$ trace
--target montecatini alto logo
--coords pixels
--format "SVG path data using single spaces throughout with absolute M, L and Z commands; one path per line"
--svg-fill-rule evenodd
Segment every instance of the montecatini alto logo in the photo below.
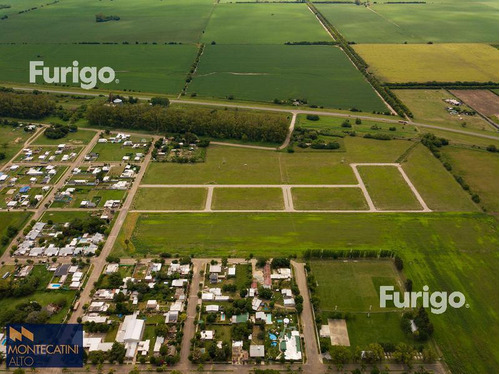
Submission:
M 83 336 L 82 325 L 78 324 L 57 324 L 45 325 L 23 324 L 7 325 L 6 357 L 7 367 L 83 367 Z
M 97 86 L 98 81 L 104 84 L 112 83 L 115 79 L 115 70 L 107 66 L 99 68 L 86 66 L 81 68 L 78 61 L 73 61 L 72 66 L 62 67 L 54 67 L 52 68 L 45 66 L 44 61 L 30 61 L 29 68 L 29 83 L 37 83 L 37 77 L 41 77 L 44 83 L 50 84 L 59 83 L 63 84 L 68 83 L 80 84 L 80 87 L 84 89 L 91 89 Z

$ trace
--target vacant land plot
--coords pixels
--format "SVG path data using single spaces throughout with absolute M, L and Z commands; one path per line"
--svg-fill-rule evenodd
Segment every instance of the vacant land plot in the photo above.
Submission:
M 145 0 L 137 3 L 131 0 L 119 1 L 103 0 L 74 0 L 68 2 L 64 1 L 23 14 L 12 16 L 0 23 L 0 42 L 56 43 L 89 42 L 128 42 L 132 44 L 136 42 L 173 42 L 194 43 L 198 41 L 205 26 L 214 4 L 211 0 L 173 0 L 165 1 Z M 120 21 L 96 22 L 96 15 L 101 13 L 106 16 L 120 16 Z
M 489 90 L 453 90 L 452 93 L 461 100 L 468 105 L 485 116 L 496 120 L 498 124 L 499 110 L 499 99 L 498 95 L 494 93 Z
M 201 40 L 206 43 L 214 41 L 218 44 L 283 44 L 287 42 L 310 41 L 331 41 L 332 39 L 304 3 L 296 4 L 266 4 L 217 4 Z
M 274 210 L 283 209 L 284 205 L 282 189 L 278 188 L 215 188 L 213 196 L 212 209 L 217 210 Z
M 79 130 L 77 131 L 68 133 L 64 138 L 56 139 L 50 139 L 45 136 L 43 132 L 30 144 L 41 145 L 56 145 L 60 144 L 75 145 L 84 145 L 89 143 L 96 134 L 96 132 L 89 130 Z
M 453 173 L 462 176 L 473 192 L 477 193 L 481 197 L 481 202 L 479 205 L 485 207 L 488 212 L 498 212 L 498 204 L 499 188 L 498 184 L 499 176 L 499 160 L 498 153 L 493 153 L 482 150 L 478 150 L 455 147 L 445 147 L 443 150 L 443 155 L 453 168 Z
M 469 194 L 464 191 L 449 172 L 445 169 L 440 161 L 433 156 L 427 148 L 422 145 L 418 145 L 409 155 L 402 166 L 408 176 L 430 209 L 440 211 L 477 211 L 477 207 L 470 198 Z
M 369 208 L 362 192 L 359 188 L 292 188 L 293 203 L 296 210 L 365 210 Z
M 84 210 L 80 211 L 46 211 L 39 220 L 43 222 L 48 222 L 50 219 L 54 223 L 64 223 L 69 222 L 75 218 L 82 219 L 82 220 L 89 217 L 89 212 Z
M 205 205 L 207 189 L 203 188 L 139 188 L 134 198 L 133 209 L 148 210 L 190 210 L 203 209 Z
M 6 236 L 8 227 L 11 226 L 15 227 L 19 230 L 21 230 L 31 216 L 32 214 L 29 212 L 0 212 L 0 237 Z M 3 253 L 8 244 L 0 244 L 0 253 Z
M 131 146 L 124 146 L 123 143 L 113 143 L 110 142 L 106 143 L 97 143 L 92 150 L 91 153 L 97 153 L 98 155 L 97 161 L 122 161 L 123 157 L 126 156 L 130 157 L 131 162 L 134 159 L 137 153 L 141 153 L 143 157 L 146 152 L 147 148 L 142 146 L 135 148 Z M 136 143 L 145 144 L 151 141 L 151 138 L 145 137 L 142 138 L 138 137 L 132 137 L 131 140 L 135 145 Z
M 374 4 L 369 7 L 359 6 L 352 4 L 317 4 L 316 6 L 325 17 L 350 41 L 354 41 L 358 43 L 426 43 L 430 41 L 435 42 L 494 42 L 498 40 L 498 15 L 489 7 L 483 3 L 454 2 L 445 4 L 430 3 L 424 4 Z
M 385 166 L 358 166 L 358 170 L 376 208 L 381 210 L 404 209 L 423 209 L 400 172 L 397 167 Z
M 434 90 L 407 89 L 399 90 L 393 91 L 408 107 L 414 115 L 414 121 L 419 121 L 438 124 L 444 127 L 459 129 L 463 131 L 482 131 L 494 131 L 493 127 L 478 115 L 471 116 L 463 115 L 452 115 L 447 110 L 451 105 L 443 101 L 446 99 L 456 99 L 456 97 L 445 90 L 440 89 Z M 468 106 L 462 106 L 463 109 L 468 109 Z M 431 130 L 423 129 L 424 133 Z M 455 135 L 450 133 L 450 136 Z
M 252 45 L 207 45 L 195 77 L 189 88 L 189 92 L 204 96 L 222 98 L 231 97 L 242 100 L 266 101 L 296 99 L 305 99 L 308 103 L 327 107 L 349 109 L 354 107 L 366 111 L 383 111 L 388 110 L 371 87 L 339 48 L 332 46 L 320 46 Z
M 38 44 L 36 45 L 0 45 L 0 53 L 3 57 L 0 61 L 0 80 L 10 82 L 29 83 L 29 62 L 43 60 L 46 67 L 72 66 L 73 61 L 77 60 L 80 66 L 94 66 L 98 67 L 109 66 L 115 70 L 117 80 L 101 87 L 113 90 L 120 89 L 166 93 L 172 94 L 179 93 L 183 87 L 186 76 L 197 52 L 195 45 L 106 45 Z M 44 83 L 39 77 L 37 83 Z
M 68 203 L 60 202 L 54 202 L 50 207 L 59 207 L 76 208 L 80 207 L 82 201 L 90 201 L 96 204 L 96 207 L 101 208 L 109 200 L 123 200 L 127 192 L 123 190 L 116 190 L 97 188 L 93 188 L 77 187 L 73 194 L 72 198 Z
M 402 45 L 380 44 L 375 45 L 367 44 L 354 45 L 355 50 L 359 53 L 370 66 L 370 70 L 386 82 L 426 82 L 435 81 L 442 82 L 465 81 L 478 81 L 483 82 L 491 81 L 498 82 L 498 50 L 487 44 L 432 44 Z
M 413 144 L 407 141 L 381 141 L 356 137 L 346 137 L 344 141 L 347 152 L 298 152 L 291 154 L 287 153 L 211 145 L 208 149 L 205 163 L 189 164 L 167 163 L 150 163 L 142 182 L 144 184 L 353 184 L 357 183 L 349 163 L 354 162 L 394 162 Z
M 13 128 L 12 126 L 0 125 L 0 137 L 2 144 L 0 151 L 2 153 L 6 156 L 0 162 L 0 166 L 6 163 L 23 147 L 24 143 L 32 134 L 31 132 L 26 132 L 21 128 Z
M 370 305 L 372 311 L 388 310 L 388 308 L 381 309 L 379 305 L 379 287 L 383 285 L 388 286 L 394 286 L 396 290 L 400 290 L 402 285 L 392 261 L 388 260 L 386 261 L 351 261 L 347 262 L 341 261 L 312 261 L 310 262 L 313 273 L 318 284 L 316 292 L 320 300 L 320 307 L 322 311 L 361 312 L 366 312 L 370 311 Z

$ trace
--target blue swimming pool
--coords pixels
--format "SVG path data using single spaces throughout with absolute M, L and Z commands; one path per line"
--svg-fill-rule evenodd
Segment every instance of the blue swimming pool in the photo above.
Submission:
M 269 338 L 274 341 L 277 340 L 277 336 L 275 334 L 269 333 Z

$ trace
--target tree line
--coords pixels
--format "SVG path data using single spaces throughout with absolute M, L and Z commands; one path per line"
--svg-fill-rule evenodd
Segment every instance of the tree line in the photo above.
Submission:
M 175 133 L 182 134 L 188 132 L 201 136 L 207 136 L 220 139 L 234 139 L 280 143 L 285 140 L 288 129 L 288 121 L 286 115 L 270 113 L 257 113 L 205 108 L 188 109 L 168 108 L 160 106 L 152 106 L 144 103 L 136 104 L 126 104 L 118 106 L 104 105 L 98 103 L 88 108 L 87 115 L 90 124 L 95 126 L 115 128 L 145 130 L 160 133 Z
M 45 95 L 31 94 L 24 94 L 14 93 L 14 91 L 9 89 L 0 89 L 0 116 L 33 119 L 40 119 L 54 113 L 55 109 L 55 102 Z

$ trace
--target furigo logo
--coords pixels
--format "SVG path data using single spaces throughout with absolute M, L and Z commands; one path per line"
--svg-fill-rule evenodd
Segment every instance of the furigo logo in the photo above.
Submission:
M 72 66 L 64 67 L 54 67 L 52 73 L 50 68 L 44 66 L 44 61 L 30 61 L 29 73 L 30 73 L 29 83 L 37 83 L 36 81 L 38 76 L 42 77 L 43 81 L 48 84 L 57 83 L 67 83 L 71 82 L 76 84 L 80 83 L 80 87 L 84 89 L 91 89 L 96 87 L 98 81 L 105 84 L 112 83 L 115 79 L 115 71 L 110 67 L 105 66 L 99 69 L 96 67 L 85 67 L 79 68 L 79 62 L 74 60 Z
M 387 302 L 392 301 L 396 308 L 417 308 L 420 299 L 423 308 L 429 308 L 433 314 L 443 314 L 447 309 L 448 305 L 456 309 L 463 307 L 464 305 L 468 308 L 464 294 L 458 291 L 453 292 L 448 295 L 448 293 L 435 291 L 436 292 L 429 293 L 429 287 L 425 285 L 422 292 L 404 292 L 402 301 L 400 296 L 401 292 L 394 292 L 394 286 L 380 286 L 380 308 L 387 308 Z
M 7 325 L 6 358 L 7 367 L 83 367 L 83 334 L 82 325 L 78 324 L 51 324 L 43 325 L 24 324 L 20 325 Z

